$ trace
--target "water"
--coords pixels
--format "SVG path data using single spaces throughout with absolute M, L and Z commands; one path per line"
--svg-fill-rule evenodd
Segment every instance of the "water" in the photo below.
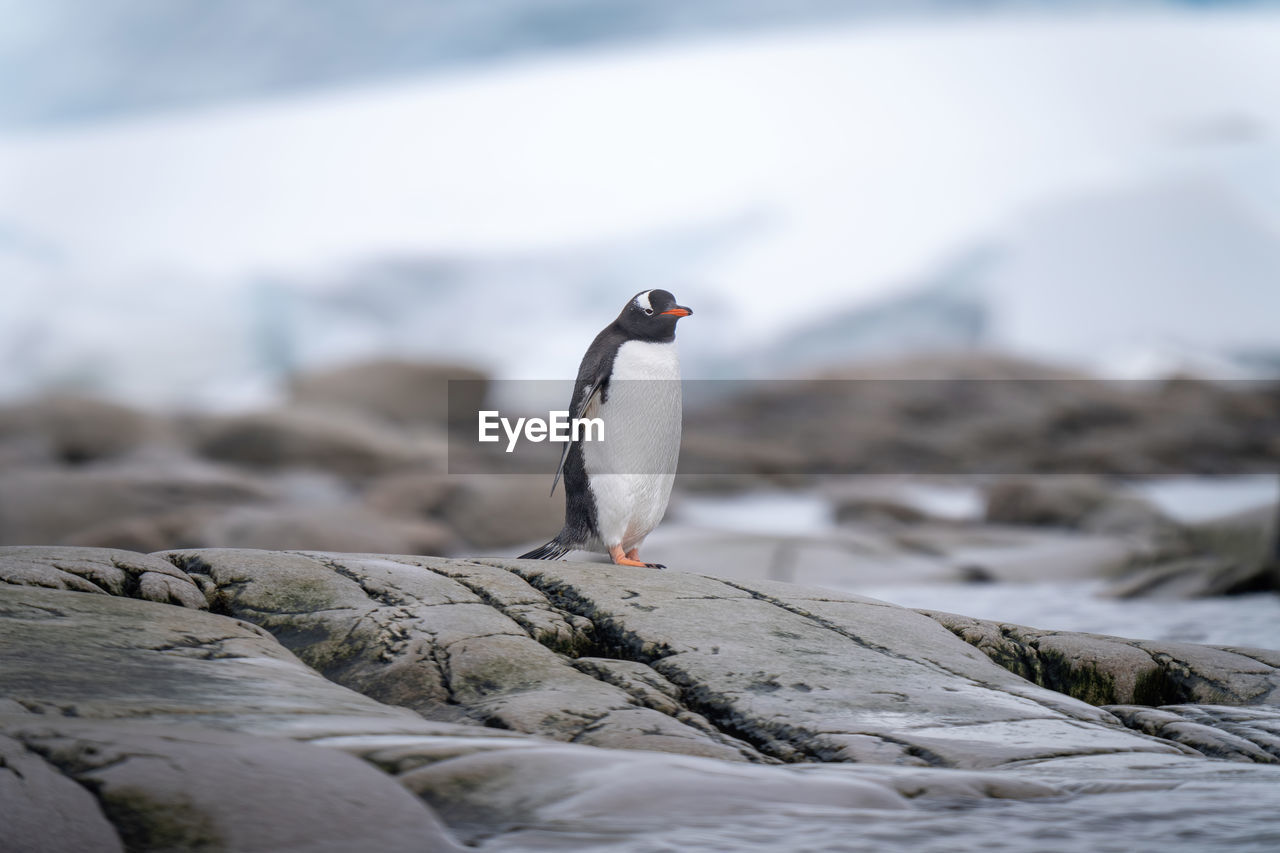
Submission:
M 661 826 L 629 822 L 624 815 L 611 818 L 609 826 L 563 824 L 534 827 L 492 840 L 482 850 L 717 851 L 868 851 L 903 850 L 945 853 L 1003 851 L 1101 851 L 1125 853 L 1136 851 L 1275 851 L 1280 843 L 1280 768 L 1257 765 L 1232 765 L 1208 761 L 1201 778 L 1195 778 L 1193 763 L 1183 762 L 1175 775 L 1157 768 L 1139 768 L 1130 780 L 1109 775 L 1105 792 L 1032 800 L 916 800 L 906 811 L 790 807 L 782 809 L 768 803 L 744 804 L 743 813 L 730 820 L 672 820 Z
M 821 535 L 833 530 L 834 520 L 830 503 L 822 495 L 810 492 L 754 492 L 727 496 L 713 496 L 691 495 L 680 498 L 677 507 L 679 523 L 723 532 L 789 536 Z
M 1134 490 L 1153 503 L 1168 515 L 1180 521 L 1193 523 L 1276 503 L 1280 498 L 1280 476 L 1270 475 L 1211 478 L 1163 478 L 1133 485 Z

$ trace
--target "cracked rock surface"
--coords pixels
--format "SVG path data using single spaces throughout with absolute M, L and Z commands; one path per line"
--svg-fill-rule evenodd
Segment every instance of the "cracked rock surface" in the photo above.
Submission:
M 0 548 L 0 579 L 3 583 L 113 595 L 121 595 L 200 609 L 208 608 L 205 597 L 192 578 L 162 558 L 115 549 L 35 546 L 12 546 Z
M 1280 652 L 1262 649 L 1207 646 L 1167 641 L 1156 642 L 1082 633 L 1047 631 L 931 611 L 928 615 L 1014 673 L 1036 683 L 1101 706 L 1131 729 L 1190 747 L 1207 756 L 1238 761 L 1280 764 Z
M 1084 633 L 1049 631 L 931 611 L 924 612 L 1005 667 L 1031 681 L 1097 705 L 1132 703 L 1136 704 L 1197 703 L 1238 705 L 1259 704 L 1280 705 L 1280 652 L 1262 649 L 1209 646 L 1169 641 L 1155 642 Z
M 1141 840 L 1203 841 L 1186 821 L 1240 818 L 1242 797 L 1257 820 L 1251 838 L 1280 831 L 1280 732 L 1272 696 L 1280 654 L 1069 635 L 1019 634 L 829 591 L 604 565 L 299 552 L 196 550 L 145 555 L 95 549 L 21 547 L 0 553 L 0 757 L 1 850 L 449 850 L 464 844 L 483 849 L 884 849 L 887 840 L 964 839 L 1036 846 L 1044 821 L 1079 848 L 1129 844 L 1114 826 L 1117 810 L 1156 809 L 1162 829 L 1143 826 Z M 1073 666 L 1092 659 L 1094 685 L 1112 670 L 1111 691 L 1079 697 L 1044 676 L 1046 649 L 1079 646 Z M 1186 694 L 1147 704 L 1121 677 L 1138 652 Z M 1011 671 L 992 651 L 1035 642 L 1042 668 Z

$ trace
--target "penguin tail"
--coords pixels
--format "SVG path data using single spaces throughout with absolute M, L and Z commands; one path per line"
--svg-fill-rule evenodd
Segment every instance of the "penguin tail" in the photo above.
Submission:
M 552 539 L 543 545 L 519 556 L 519 559 L 527 559 L 550 560 L 560 559 L 571 550 L 571 547 L 562 543 L 558 537 Z

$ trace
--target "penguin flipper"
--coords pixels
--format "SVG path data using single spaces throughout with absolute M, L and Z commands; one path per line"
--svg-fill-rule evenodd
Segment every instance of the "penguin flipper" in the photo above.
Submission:
M 529 559 L 550 560 L 559 559 L 569 552 L 571 548 L 563 544 L 557 539 L 554 538 L 543 545 L 519 556 L 518 559 Z
M 580 384 L 579 391 L 575 391 L 575 403 L 571 417 L 575 420 L 584 417 L 589 409 L 598 404 L 602 396 L 602 391 L 606 376 L 600 375 L 595 377 L 593 383 L 588 387 L 585 382 Z M 554 495 L 555 488 L 561 478 L 572 442 L 565 442 L 549 495 Z

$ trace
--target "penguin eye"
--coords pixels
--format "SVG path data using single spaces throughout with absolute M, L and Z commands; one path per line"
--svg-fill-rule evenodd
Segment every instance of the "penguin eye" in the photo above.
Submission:
M 654 312 L 652 308 L 644 308 L 644 313 L 649 316 L 653 316 Z

